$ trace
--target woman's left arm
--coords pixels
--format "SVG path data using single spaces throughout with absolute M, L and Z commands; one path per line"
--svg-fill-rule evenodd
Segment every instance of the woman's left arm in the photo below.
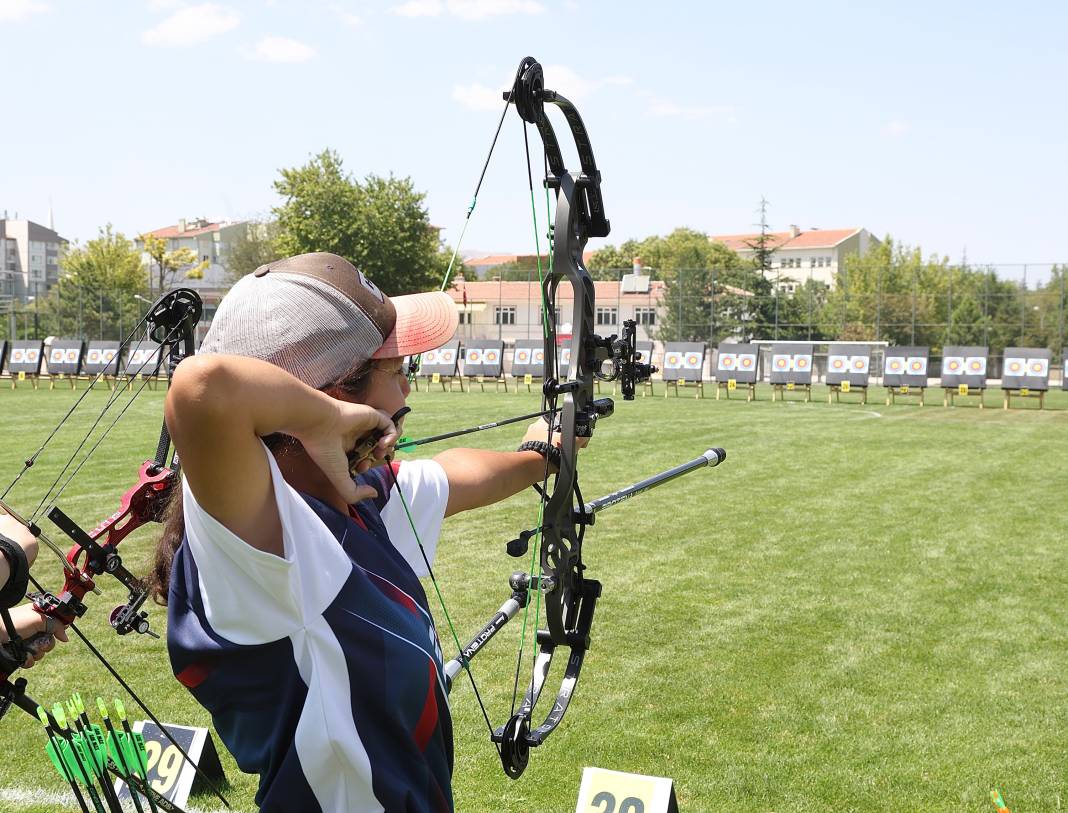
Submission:
M 449 496 L 445 516 L 493 504 L 507 498 L 545 479 L 546 459 L 538 451 L 503 452 L 466 448 L 446 450 L 433 459 L 444 468 L 449 484 Z M 524 440 L 546 440 L 547 427 L 543 420 L 529 426 Z M 553 444 L 559 446 L 559 433 L 553 436 Z M 585 446 L 589 439 L 579 439 L 580 448 Z M 550 465 L 549 472 L 554 473 L 556 469 Z

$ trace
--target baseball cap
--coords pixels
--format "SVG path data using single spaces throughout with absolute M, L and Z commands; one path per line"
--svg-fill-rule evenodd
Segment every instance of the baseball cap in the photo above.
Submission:
M 239 280 L 223 298 L 201 346 L 200 352 L 254 357 L 273 363 L 315 389 L 335 382 L 370 359 L 400 357 L 429 351 L 449 342 L 456 330 L 459 314 L 451 298 L 444 291 L 388 297 L 350 262 L 333 253 L 315 252 L 267 263 Z

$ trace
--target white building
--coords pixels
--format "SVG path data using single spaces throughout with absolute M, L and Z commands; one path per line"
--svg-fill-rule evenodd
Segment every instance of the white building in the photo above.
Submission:
M 845 257 L 851 254 L 863 255 L 880 241 L 864 228 L 802 230 L 792 225 L 787 232 L 768 232 L 768 247 L 773 250 L 772 265 L 782 286 L 792 292 L 798 284 L 812 279 L 833 288 L 838 270 L 844 263 Z M 743 257 L 752 258 L 756 253 L 753 247 L 760 236 L 759 232 L 754 234 L 712 235 L 709 240 L 721 243 Z
M 30 297 L 45 296 L 49 288 L 59 280 L 59 255 L 68 242 L 53 230 L 28 220 L 8 219 L 4 217 L 0 222 L 0 301 L 8 302 L 13 301 L 26 302 Z

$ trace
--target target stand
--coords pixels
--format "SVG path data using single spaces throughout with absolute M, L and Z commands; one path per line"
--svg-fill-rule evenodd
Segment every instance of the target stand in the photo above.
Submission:
M 36 391 L 39 387 L 39 382 L 44 354 L 44 342 L 35 340 L 16 340 L 11 343 L 8 361 L 8 368 L 11 378 L 11 389 L 16 389 L 19 383 L 29 381 Z
M 1022 387 L 1017 389 L 1003 388 L 1003 409 L 1006 410 L 1012 408 L 1011 399 L 1012 397 L 1028 399 L 1038 399 L 1038 409 L 1043 409 L 1046 390 L 1032 390 L 1026 387 Z
M 837 384 L 832 384 L 828 385 L 828 404 L 835 403 L 840 403 L 840 395 L 845 394 L 860 393 L 860 405 L 867 405 L 868 385 L 853 385 L 849 380 L 844 380 Z
M 963 383 L 955 387 L 943 387 L 943 407 L 949 407 L 956 406 L 956 398 L 974 397 L 978 398 L 978 409 L 985 409 L 984 399 L 985 387 L 971 387 Z
M 471 340 L 466 343 L 461 364 L 463 377 L 467 381 L 468 392 L 472 392 L 476 383 L 484 393 L 486 383 L 493 383 L 497 393 L 503 383 L 507 393 L 507 384 L 503 376 L 504 343 L 500 340 Z
M 902 385 L 898 386 L 886 386 L 887 392 L 885 404 L 888 406 L 895 404 L 898 397 L 919 399 L 915 403 L 921 407 L 925 405 L 925 387 L 908 385 Z
M 453 391 L 457 383 L 462 393 L 464 389 L 463 379 L 459 371 L 460 342 L 457 338 L 442 347 L 421 354 L 418 376 L 426 379 L 428 393 L 433 385 L 440 384 L 443 391 Z
M 723 381 L 717 381 L 716 400 L 720 400 L 721 393 L 725 393 L 725 397 L 728 401 L 731 396 L 731 392 L 736 392 L 740 387 L 744 388 L 746 395 L 746 403 L 756 400 L 756 386 L 755 382 L 740 382 L 734 379 L 728 379 Z
M 756 393 L 758 350 L 757 344 L 722 343 L 717 349 L 715 369 L 716 386 L 716 401 L 724 394 L 729 401 L 732 392 L 736 392 L 740 386 L 744 386 L 747 403 L 756 400 Z
M 886 406 L 894 405 L 898 397 L 917 398 L 919 407 L 925 406 L 925 392 L 928 382 L 927 372 L 929 348 L 916 346 L 894 346 L 886 349 L 884 359 L 883 384 L 887 389 Z
M 787 392 L 803 392 L 804 396 L 803 403 L 809 403 L 811 399 L 812 384 L 800 384 L 793 382 L 787 382 L 782 384 L 772 384 L 772 401 L 780 400 L 785 402 Z
M 703 368 L 706 349 L 704 343 L 688 342 L 667 342 L 665 348 L 662 376 L 665 386 L 664 398 L 667 398 L 669 391 L 674 390 L 677 398 L 680 384 L 684 389 L 692 384 L 695 389 L 695 398 L 704 398 Z

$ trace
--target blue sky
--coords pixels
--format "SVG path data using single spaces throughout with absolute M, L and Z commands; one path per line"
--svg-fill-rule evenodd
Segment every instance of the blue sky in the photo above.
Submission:
M 773 228 L 862 226 L 934 252 L 986 263 L 1068 262 L 1065 197 L 1068 192 L 1067 12 L 1064 4 L 961 2 L 808 3 L 582 2 L 567 0 L 264 1 L 236 2 L 0 0 L 0 66 L 4 80 L 0 118 L 0 209 L 46 223 L 50 200 L 60 233 L 84 241 L 106 222 L 130 235 L 195 216 L 239 218 L 261 215 L 277 202 L 271 186 L 279 168 L 301 164 L 325 146 L 338 150 L 350 172 L 407 175 L 426 193 L 431 219 L 454 242 L 499 114 L 499 96 L 523 56 L 533 55 L 546 66 L 547 84 L 576 102 L 588 126 L 602 176 L 612 244 L 686 226 L 717 234 L 750 231 L 763 194 Z M 463 249 L 532 252 L 521 130 L 515 114 L 508 120 Z

